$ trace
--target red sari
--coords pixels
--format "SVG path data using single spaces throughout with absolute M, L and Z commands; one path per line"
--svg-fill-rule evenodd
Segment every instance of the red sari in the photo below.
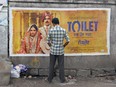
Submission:
M 34 54 L 41 53 L 41 51 L 40 42 L 42 38 L 40 32 L 37 32 L 35 36 L 33 37 L 30 36 L 30 32 L 28 31 L 24 37 L 21 42 L 21 48 L 18 53 L 25 54 Z

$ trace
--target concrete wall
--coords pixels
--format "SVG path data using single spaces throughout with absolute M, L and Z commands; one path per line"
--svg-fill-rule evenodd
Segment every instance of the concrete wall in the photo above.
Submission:
M 110 25 L 111 23 L 110 32 L 110 52 L 111 54 L 107 56 L 75 56 L 65 57 L 65 68 L 73 69 L 74 67 L 77 70 L 79 75 L 83 72 L 85 73 L 83 74 L 91 74 L 92 69 L 94 74 L 94 70 L 98 70 L 99 73 L 99 70 L 97 69 L 105 69 L 111 71 L 113 70 L 115 73 L 116 65 L 116 47 L 115 49 L 116 43 L 116 38 L 115 40 L 116 34 L 116 1 L 114 0 L 27 0 L 8 0 L 10 1 L 9 4 L 10 7 L 31 7 L 48 8 L 111 8 L 111 20 Z M 30 67 L 48 68 L 49 62 L 49 57 L 9 57 L 14 64 L 24 64 Z M 4 31 L 4 33 L 5 34 L 0 33 L 0 37 L 1 35 L 5 40 L 1 43 L 0 44 L 0 56 L 9 54 L 7 53 L 8 48 L 7 50 L 8 45 L 7 43 L 8 37 L 7 39 L 8 32 L 7 32 L 3 30 L 5 29 L 3 27 L 2 30 L 0 28 L 0 32 L 3 31 Z M 34 63 L 32 63 L 36 58 L 38 65 Z M 1 52 L 1 50 L 2 48 L 4 48 L 6 49 Z M 90 71 L 88 71 L 89 69 Z M 7 31 L 7 28 L 6 29 Z
M 8 23 L 7 16 L 8 18 L 7 13 L 7 6 L 3 6 L 1 10 L 0 11 L 0 86 L 7 85 L 9 84 L 10 80 L 11 65 L 11 62 L 9 61 L 8 54 Z

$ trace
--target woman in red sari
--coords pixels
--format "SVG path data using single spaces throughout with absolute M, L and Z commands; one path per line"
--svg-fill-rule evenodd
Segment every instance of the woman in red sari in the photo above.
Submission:
M 27 54 L 34 54 L 41 53 L 40 42 L 42 38 L 40 32 L 39 32 L 37 27 L 34 23 L 33 26 L 32 24 L 30 28 L 29 28 L 21 42 L 21 48 L 18 53 Z

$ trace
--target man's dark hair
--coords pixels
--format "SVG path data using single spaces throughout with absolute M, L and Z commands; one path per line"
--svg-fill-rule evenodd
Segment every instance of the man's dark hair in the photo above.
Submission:
M 57 18 L 53 18 L 52 21 L 53 24 L 59 24 L 59 19 Z
M 30 28 L 30 30 L 33 26 L 36 30 L 37 32 L 38 30 L 38 29 L 36 25 L 34 24 L 32 24 Z

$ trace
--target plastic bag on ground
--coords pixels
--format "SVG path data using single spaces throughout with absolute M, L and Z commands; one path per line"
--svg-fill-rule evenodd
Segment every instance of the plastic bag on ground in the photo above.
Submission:
M 11 77 L 18 78 L 20 77 L 20 74 L 27 71 L 27 67 L 26 66 L 22 64 L 19 64 L 13 67 L 12 65 L 11 76 Z
M 15 78 L 19 78 L 20 76 L 20 71 L 19 73 L 16 69 L 12 69 L 11 72 L 11 77 Z

